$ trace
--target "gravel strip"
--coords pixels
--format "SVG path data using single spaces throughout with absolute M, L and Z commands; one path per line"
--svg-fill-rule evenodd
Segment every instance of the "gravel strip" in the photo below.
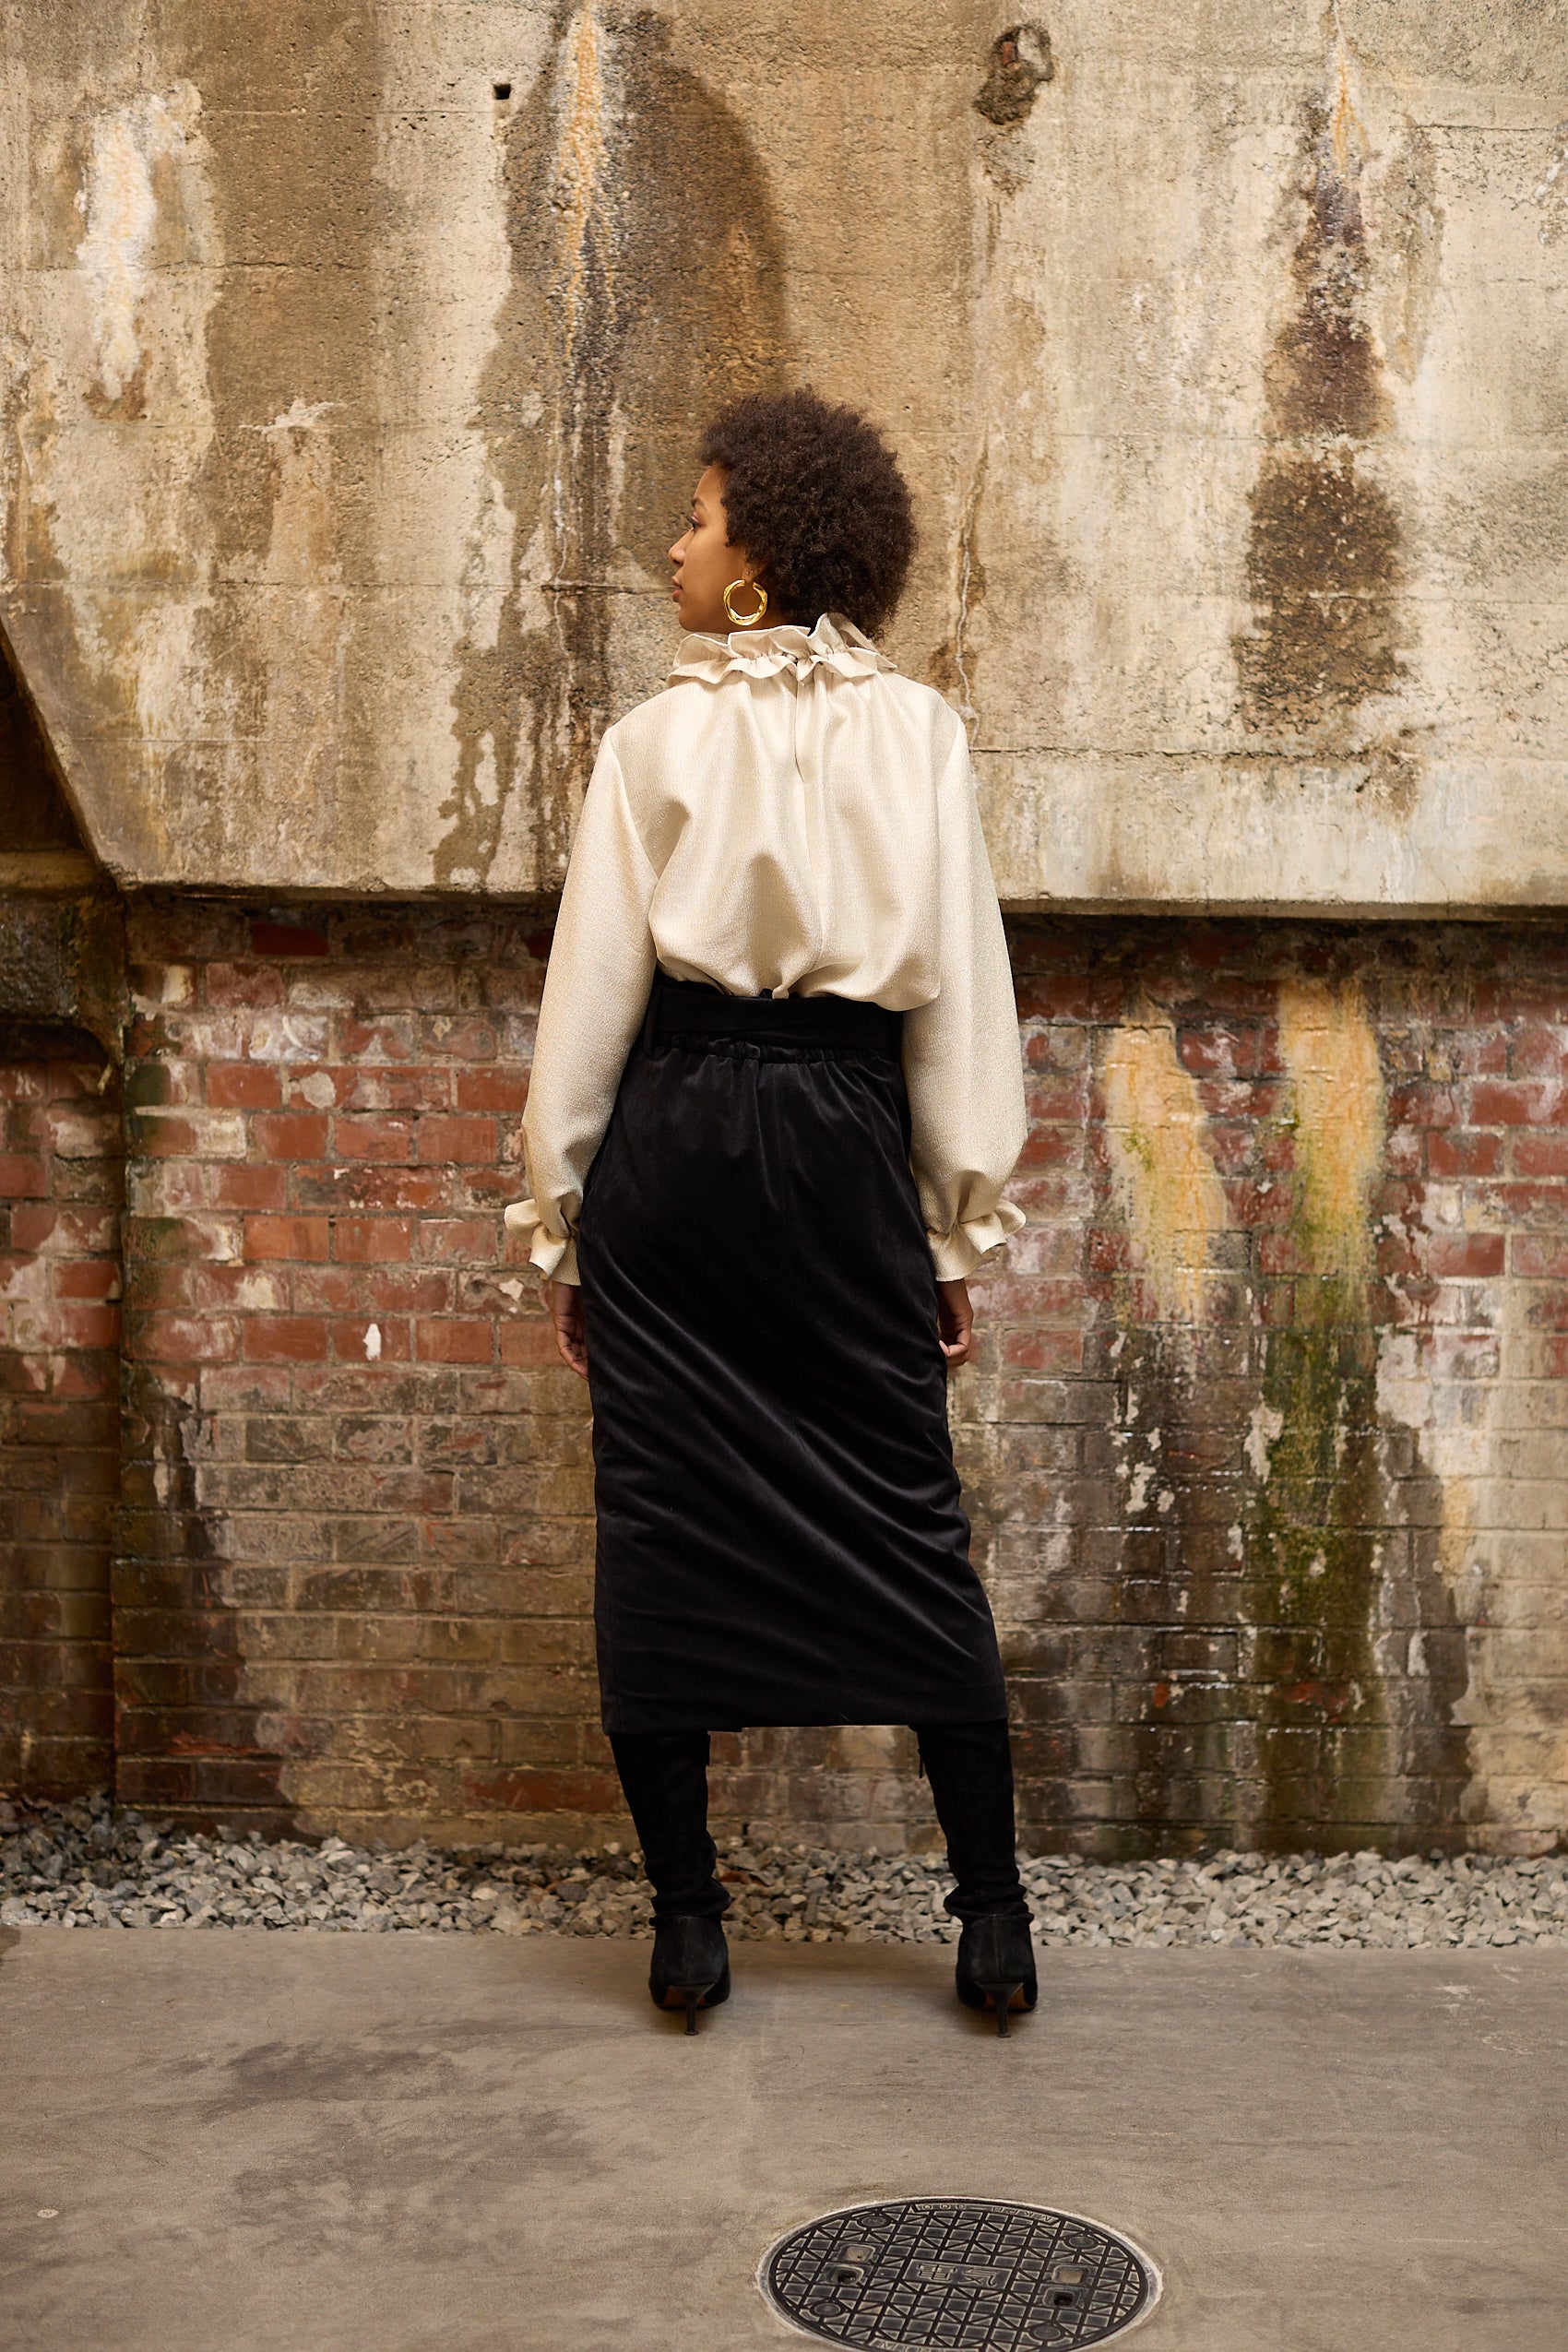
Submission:
M 647 1899 L 636 1855 L 536 1846 L 356 1847 L 334 1836 L 318 1845 L 188 1834 L 99 1797 L 65 1806 L 0 1800 L 0 1926 L 306 1929 L 327 1932 L 470 1931 L 623 1936 L 647 1932 Z M 1568 1857 L 1519 1860 L 1474 1856 L 1388 1860 L 1370 1851 L 1330 1857 L 1222 1852 L 1206 1860 L 1103 1865 L 1050 1857 L 1023 1866 L 1040 1945 L 1413 1948 L 1568 1942 Z M 737 1837 L 721 1848 L 721 1868 L 733 1898 L 731 1936 L 798 1942 L 941 1942 L 957 1933 L 940 1906 L 948 1883 L 939 1857 L 751 1845 Z

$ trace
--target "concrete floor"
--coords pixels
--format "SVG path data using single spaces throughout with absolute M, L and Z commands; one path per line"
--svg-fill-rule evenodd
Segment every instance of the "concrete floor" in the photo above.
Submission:
M 0 1930 L 0 2346 L 79 2352 L 760 2352 L 805 2342 L 760 2302 L 753 2269 L 775 2235 L 826 2209 L 893 2194 L 989 2194 L 1063 2206 L 1123 2229 L 1164 2268 L 1165 2299 L 1134 2338 L 1142 2352 L 1564 2352 L 1568 2324 L 1568 1950 L 1413 1954 L 1078 1951 L 1045 1956 L 1041 2010 L 1004 2043 L 952 2004 L 940 1948 L 739 1946 L 736 1999 L 687 2041 L 646 2002 L 646 1945 L 580 1940 Z

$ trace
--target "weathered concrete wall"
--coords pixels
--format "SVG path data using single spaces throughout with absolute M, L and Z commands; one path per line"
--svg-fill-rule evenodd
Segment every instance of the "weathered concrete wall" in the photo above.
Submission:
M 859 12 L 814 1 L 304 6 L 22 0 L 7 12 L 0 137 L 4 399 L 0 611 L 94 847 L 124 878 L 320 890 L 549 892 L 599 728 L 660 679 L 669 640 L 662 561 L 699 417 L 724 392 L 800 375 L 868 402 L 905 449 L 919 492 L 925 546 L 894 650 L 969 713 L 1004 890 L 1016 905 L 1538 908 L 1568 900 L 1564 513 L 1568 43 L 1556 0 L 1238 0 L 1203 9 L 1069 0 L 998 52 L 1005 17 L 962 0 Z

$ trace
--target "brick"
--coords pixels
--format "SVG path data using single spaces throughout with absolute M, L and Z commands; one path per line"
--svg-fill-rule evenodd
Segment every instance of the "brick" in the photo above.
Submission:
M 1470 1119 L 1478 1126 L 1538 1126 L 1568 1120 L 1568 1087 L 1548 1082 L 1496 1081 L 1477 1081 L 1470 1088 Z
M 1501 1135 L 1481 1130 L 1457 1128 L 1446 1131 L 1430 1131 L 1426 1141 L 1427 1169 L 1432 1176 L 1444 1177 L 1498 1174 L 1503 1166 L 1504 1144 Z
M 1505 1236 L 1499 1234 L 1467 1232 L 1434 1232 L 1429 1239 L 1426 1253 L 1429 1270 L 1435 1277 L 1485 1278 L 1503 1274 L 1504 1265 Z
M 505 1364 L 531 1367 L 564 1367 L 556 1344 L 553 1324 L 532 1317 L 502 1324 L 499 1329 L 499 1349 L 501 1360 Z
M 138 1319 L 133 1335 L 137 1358 L 151 1364 L 201 1364 L 231 1361 L 239 1352 L 239 1324 L 230 1318 L 184 1316 L 173 1313 L 152 1313 Z
M 248 1013 L 282 1004 L 284 980 L 277 969 L 252 959 L 235 960 L 219 959 L 203 963 L 203 998 L 209 1007 L 233 1007 Z
M 1568 1178 L 1568 1134 L 1516 1133 L 1512 1139 L 1511 1154 L 1514 1171 L 1521 1177 Z
M 391 1162 L 408 1162 L 415 1158 L 415 1125 L 410 1121 L 380 1116 L 349 1114 L 337 1116 L 333 1123 L 334 1151 L 344 1159 Z
M 383 1216 L 367 1218 L 338 1217 L 332 1222 L 332 1255 L 341 1263 L 394 1263 L 408 1260 L 412 1253 L 416 1226 L 411 1218 Z
M 244 1354 L 251 1361 L 281 1360 L 305 1362 L 324 1360 L 327 1353 L 327 1323 L 319 1316 L 259 1315 L 245 1322 L 244 1336 Z
M 448 1206 L 452 1178 L 445 1169 L 339 1165 L 327 1170 L 302 1169 L 293 1180 L 295 1205 L 304 1207 L 398 1211 L 435 1210 Z
M 283 1210 L 289 1195 L 288 1173 L 283 1166 L 229 1165 L 212 1170 L 208 1197 L 213 1207 L 241 1210 Z
M 456 1318 L 430 1318 L 419 1320 L 416 1329 L 416 1352 L 422 1360 L 437 1362 L 473 1363 L 491 1361 L 494 1352 L 494 1326 L 491 1322 L 460 1320 Z
M 1515 1233 L 1510 1240 L 1509 1252 L 1510 1269 L 1515 1275 L 1529 1278 L 1568 1280 L 1568 1237 L 1560 1239 Z
M 0 1197 L 10 1198 L 41 1197 L 47 1192 L 48 1182 L 43 1158 L 33 1155 L 16 1153 L 0 1153 Z
M 276 1260 L 295 1263 L 327 1259 L 331 1237 L 330 1222 L 326 1216 L 300 1217 L 254 1216 L 245 1219 L 244 1253 L 249 1260 Z
M 275 1161 L 320 1161 L 327 1156 L 328 1121 L 322 1113 L 285 1111 L 255 1116 L 251 1123 L 251 1135 L 256 1151 L 266 1159 Z
M 279 1107 L 282 1099 L 278 1069 L 268 1065 L 247 1062 L 235 1063 L 214 1063 L 208 1066 L 205 1080 L 206 1099 L 209 1106 L 244 1110 L 271 1110 Z
M 1510 1059 L 1514 1075 L 1517 1077 L 1536 1076 L 1568 1077 L 1568 1030 L 1562 1024 L 1525 1021 L 1514 1032 Z
M 278 957 L 325 956 L 330 953 L 330 943 L 325 932 L 305 923 L 257 919 L 250 923 L 250 945 L 255 955 Z
M 419 1156 L 424 1161 L 461 1164 L 493 1164 L 498 1157 L 496 1122 L 493 1118 L 434 1115 L 421 1120 L 419 1133 Z
M 476 1070 L 457 1070 L 455 1084 L 455 1103 L 458 1112 L 488 1112 L 519 1116 L 526 1108 L 528 1090 L 528 1070 L 499 1066 Z

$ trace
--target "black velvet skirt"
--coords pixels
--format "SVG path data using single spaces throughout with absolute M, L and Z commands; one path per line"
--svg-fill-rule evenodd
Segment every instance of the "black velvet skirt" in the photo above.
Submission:
M 585 1189 L 578 1249 L 593 1410 L 597 1520 L 596 1633 L 606 1731 L 995 1719 L 1006 1712 L 991 1609 L 972 1567 L 947 1423 L 934 1277 L 912 1177 L 897 1016 L 840 999 L 741 999 L 659 977 Z

